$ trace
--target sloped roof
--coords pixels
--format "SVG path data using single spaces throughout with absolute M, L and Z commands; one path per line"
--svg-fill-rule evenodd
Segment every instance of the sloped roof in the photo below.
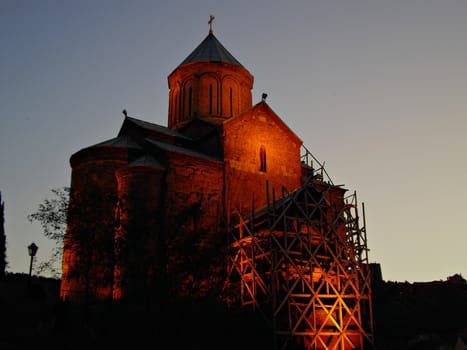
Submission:
M 232 64 L 243 67 L 241 63 L 226 49 L 214 35 L 211 31 L 204 40 L 191 52 L 179 66 L 181 66 L 190 63 L 201 61 L 219 62 L 223 62 Z
M 130 166 L 147 166 L 151 167 L 164 168 L 162 164 L 155 158 L 151 155 L 144 155 L 140 157 L 133 161 L 128 164 Z
M 222 159 L 203 153 L 190 149 L 171 144 L 163 143 L 165 142 L 160 142 L 150 139 L 146 139 L 146 141 L 155 146 L 165 151 L 173 152 L 190 156 L 207 159 L 210 160 L 221 161 L 222 163 Z
M 132 117 L 126 116 L 123 124 L 120 130 L 119 135 L 120 136 L 124 134 L 124 131 L 128 124 L 133 124 L 138 126 L 144 129 L 152 131 L 161 134 L 165 134 L 165 135 L 182 139 L 191 140 L 191 139 L 176 131 L 163 126 L 145 121 Z
M 101 147 L 115 147 L 130 148 L 141 149 L 141 148 L 131 137 L 125 136 L 120 136 L 113 138 L 93 145 L 86 148 Z

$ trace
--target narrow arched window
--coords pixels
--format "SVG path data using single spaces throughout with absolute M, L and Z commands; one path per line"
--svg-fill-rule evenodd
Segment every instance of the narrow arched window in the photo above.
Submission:
M 230 117 L 234 116 L 233 115 L 233 93 L 232 88 L 230 88 L 229 93 L 230 97 L 229 95 L 230 103 Z
M 266 164 L 266 151 L 264 147 L 265 146 L 261 146 L 259 151 L 260 165 L 260 169 L 258 169 L 262 172 L 266 172 L 267 169 Z
M 209 86 L 209 114 L 212 114 L 213 98 L 213 87 L 211 83 Z
M 179 102 L 179 95 L 177 94 L 175 95 L 174 112 L 174 121 L 177 122 L 178 122 L 180 118 L 179 113 L 180 109 Z
M 191 118 L 192 112 L 192 88 L 190 85 L 189 89 L 189 93 L 188 110 L 188 117 Z

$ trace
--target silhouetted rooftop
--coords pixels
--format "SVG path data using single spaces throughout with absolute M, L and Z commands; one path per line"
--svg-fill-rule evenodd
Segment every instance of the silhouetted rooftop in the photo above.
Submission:
M 183 154 L 200 158 L 204 158 L 206 159 L 218 161 L 222 161 L 222 159 L 217 158 L 195 150 L 182 147 L 175 145 L 162 142 L 160 142 L 150 139 L 147 138 L 146 141 L 155 146 L 166 151 L 168 151 Z
M 93 145 L 88 148 L 95 147 L 119 147 L 132 148 L 136 148 L 140 149 L 141 148 L 131 137 L 125 136 L 119 136 Z
M 144 155 L 129 163 L 128 165 L 131 166 L 147 166 L 154 167 L 163 168 L 162 164 L 156 159 L 153 156 L 149 155 Z
M 184 139 L 191 140 L 184 135 L 178 132 L 167 127 L 152 123 L 132 117 L 126 116 L 125 119 L 124 124 L 121 129 L 119 133 L 119 136 L 123 134 L 123 130 L 125 129 L 126 124 L 125 122 L 134 124 L 139 126 L 142 128 L 149 130 L 154 131 L 158 133 L 164 134 L 182 139 Z

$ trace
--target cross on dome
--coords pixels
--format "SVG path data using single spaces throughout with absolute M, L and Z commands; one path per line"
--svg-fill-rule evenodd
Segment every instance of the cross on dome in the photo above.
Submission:
M 213 15 L 210 15 L 210 19 L 209 19 L 208 23 L 210 27 L 209 32 L 211 34 L 213 33 L 212 26 L 212 24 L 215 18 Z

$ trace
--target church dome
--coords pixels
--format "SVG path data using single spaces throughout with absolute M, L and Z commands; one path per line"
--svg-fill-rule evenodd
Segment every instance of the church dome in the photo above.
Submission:
M 252 100 L 253 76 L 243 66 L 222 44 L 213 33 L 211 29 L 205 38 L 182 62 L 168 77 L 169 93 L 169 105 L 168 128 L 175 130 L 179 130 L 196 118 L 216 124 L 220 124 L 225 120 L 244 112 L 252 107 Z

